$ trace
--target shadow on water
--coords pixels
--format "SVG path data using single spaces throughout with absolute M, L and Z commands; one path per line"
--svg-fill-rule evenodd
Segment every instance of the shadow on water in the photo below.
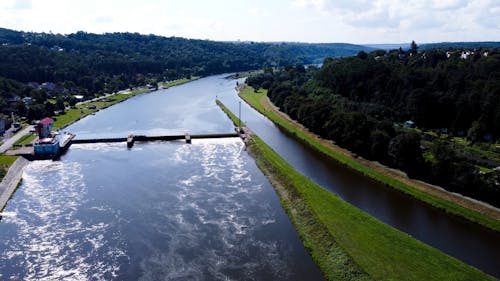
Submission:
M 325 188 L 333 192 L 348 202 L 384 222 L 446 253 L 478 268 L 487 273 L 500 278 L 500 234 L 456 216 L 448 214 L 385 185 L 381 184 L 346 167 L 320 152 L 310 148 L 292 134 L 285 132 L 259 113 L 242 101 L 242 118 L 249 128 L 260 137 L 297 170 Z M 235 94 L 225 96 L 220 100 L 234 112 L 238 110 L 239 97 Z

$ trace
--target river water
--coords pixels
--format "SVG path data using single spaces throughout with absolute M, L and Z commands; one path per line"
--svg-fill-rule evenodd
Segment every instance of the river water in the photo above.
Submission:
M 271 186 L 247 153 L 240 139 L 194 140 L 190 146 L 184 142 L 138 143 L 130 150 L 124 144 L 73 145 L 60 161 L 39 161 L 31 163 L 25 170 L 22 184 L 4 210 L 0 226 L 0 280 L 323 280 L 320 272 L 304 248 Z M 195 133 L 233 133 L 233 125 L 214 103 L 216 93 L 235 95 L 234 87 L 220 77 L 212 77 L 185 85 L 136 97 L 74 124 L 67 129 L 82 138 L 94 136 L 124 136 L 131 132 L 149 135 L 190 132 Z
M 77 279 L 157 280 L 318 280 L 321 276 L 302 246 L 271 187 L 237 139 L 194 140 L 191 146 L 181 142 L 139 143 L 128 151 L 123 144 L 73 145 L 60 162 L 42 161 L 31 164 L 23 176 L 23 183 L 5 210 L 0 226 L 0 273 L 5 277 L 53 280 L 57 275 Z M 268 120 L 241 102 L 243 121 L 294 167 L 302 173 L 364 211 L 428 244 L 495 276 L 500 278 L 500 235 L 437 210 L 348 170 L 304 146 L 282 132 Z M 232 132 L 232 125 L 213 101 L 217 96 L 236 114 L 240 100 L 234 91 L 235 81 L 214 76 L 177 87 L 139 96 L 75 123 L 67 130 L 77 134 L 79 138 L 125 136 L 131 133 L 148 135 L 193 133 L 217 133 Z

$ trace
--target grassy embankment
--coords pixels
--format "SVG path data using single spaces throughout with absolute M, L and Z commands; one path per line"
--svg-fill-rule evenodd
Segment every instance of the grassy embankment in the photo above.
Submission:
M 317 139 L 312 137 L 290 121 L 277 114 L 271 110 L 267 110 L 262 103 L 263 98 L 267 95 L 267 91 L 262 89 L 256 94 L 252 88 L 244 88 L 240 94 L 241 97 L 254 108 L 269 118 L 276 124 L 297 137 L 298 139 L 339 162 L 377 181 L 392 187 L 431 205 L 454 215 L 459 216 L 476 223 L 480 224 L 500 233 L 500 221 L 496 219 L 473 210 L 469 209 L 454 202 L 440 198 L 413 187 L 388 175 L 375 170 L 361 163 L 354 157 L 350 157 L 332 150 L 324 145 Z
M 332 193 L 324 189 L 296 171 L 258 137 L 253 135 L 248 148 L 255 159 L 257 164 L 273 185 L 280 198 L 281 202 L 307 249 L 328 280 L 496 280 L 482 272 L 385 224 L 342 200 Z M 218 101 L 219 106 L 227 113 L 234 123 L 238 124 L 237 117 Z
M 74 108 L 67 111 L 64 115 L 60 115 L 56 117 L 54 124 L 54 129 L 61 129 L 75 122 L 88 115 L 96 112 L 118 103 L 122 102 L 134 96 L 142 94 L 151 91 L 147 89 L 141 89 L 139 90 L 135 90 L 124 93 L 112 95 L 97 101 L 80 104 Z M 160 87 L 167 88 L 183 84 L 200 78 L 198 77 L 192 77 L 191 79 L 187 79 L 187 78 L 171 81 L 167 83 L 160 83 Z M 95 105 L 95 109 L 91 108 Z
M 16 156 L 14 156 L 0 155 L 0 182 L 6 174 L 9 168 L 15 161 L 18 157 Z
M 97 101 L 80 104 L 71 109 L 67 110 L 65 114 L 56 116 L 54 124 L 54 129 L 61 129 L 79 120 L 88 115 L 113 105 L 124 101 L 134 96 L 148 92 L 151 90 L 145 89 L 144 89 L 130 91 L 122 94 L 117 94 L 109 96 Z M 0 180 L 2 179 L 5 173 L 13 163 L 17 157 L 0 154 Z M 167 88 L 179 85 L 195 80 L 199 79 L 199 77 L 192 77 L 191 79 L 183 78 L 185 79 L 180 79 L 161 84 L 160 87 Z M 36 136 L 31 134 L 27 134 L 19 139 L 15 144 L 20 145 L 25 145 L 35 140 Z M 94 105 L 96 108 L 91 109 Z
M 184 78 L 167 82 L 160 82 L 159 85 L 160 88 L 168 88 L 179 85 L 196 80 L 200 78 L 199 76 L 194 76 L 189 79 L 188 78 Z

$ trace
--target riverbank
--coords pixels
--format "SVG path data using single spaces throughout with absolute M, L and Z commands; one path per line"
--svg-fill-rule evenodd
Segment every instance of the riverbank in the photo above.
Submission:
M 86 103 L 79 104 L 74 108 L 68 110 L 64 115 L 56 116 L 56 119 L 54 123 L 54 128 L 57 129 L 57 128 L 62 129 L 70 125 L 91 114 L 93 114 L 100 110 L 106 109 L 111 106 L 124 101 L 132 97 L 153 91 L 150 89 L 144 88 L 146 89 L 140 89 L 117 93 L 117 94 L 107 96 L 101 99 Z M 160 83 L 159 88 L 162 89 L 167 89 L 171 87 L 181 85 L 198 79 L 201 77 L 193 77 L 189 79 L 185 78 L 167 82 Z
M 17 157 L 16 159 L 10 167 L 7 173 L 0 183 L 0 212 L 2 211 L 10 198 L 16 189 L 22 177 L 23 170 L 29 163 L 29 161 L 22 157 Z
M 256 94 L 252 88 L 246 87 L 241 89 L 240 95 L 247 103 L 267 117 L 277 125 L 296 137 L 297 139 L 324 154 L 344 165 L 360 173 L 386 185 L 396 189 L 446 212 L 466 219 L 484 226 L 500 233 L 500 211 L 496 208 L 478 201 L 427 184 L 419 181 L 409 179 L 406 175 L 400 172 L 386 167 L 378 163 L 369 161 L 356 156 L 350 152 L 337 146 L 330 141 L 322 139 L 305 128 L 278 110 L 267 98 L 267 91 L 261 90 Z
M 149 89 L 140 89 L 131 91 L 109 95 L 100 99 L 89 102 L 79 104 L 74 108 L 67 110 L 65 114 L 57 116 L 54 125 L 54 129 L 62 129 L 78 121 L 83 118 L 100 110 L 105 109 L 113 105 L 117 104 L 135 96 L 152 91 Z M 23 165 L 26 166 L 29 162 L 25 159 L 20 157 L 13 161 L 9 161 L 4 163 L 0 160 L 0 164 L 5 165 L 0 168 L 4 168 L 8 169 L 7 174 L 1 179 L 0 186 L 0 212 L 4 207 L 8 200 L 12 195 L 22 176 L 23 169 L 19 167 Z M 193 77 L 189 79 L 185 78 L 160 84 L 160 88 L 165 89 L 193 81 L 198 79 L 201 77 Z M 33 140 L 36 138 L 27 135 L 27 130 L 25 135 L 18 137 L 25 139 L 22 141 Z M 6 156 L 0 153 L 0 157 L 8 158 L 14 156 Z
M 248 150 L 255 159 L 257 164 L 272 184 L 280 198 L 282 205 L 289 216 L 305 246 L 328 280 L 496 280 L 482 272 L 383 223 L 344 201 L 299 173 L 254 134 L 248 144 Z M 219 106 L 227 113 L 236 125 L 238 123 L 237 117 L 218 101 Z

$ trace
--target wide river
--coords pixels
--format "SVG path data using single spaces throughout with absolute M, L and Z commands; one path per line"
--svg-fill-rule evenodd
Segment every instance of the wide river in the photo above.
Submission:
M 0 279 L 131 280 L 322 280 L 320 273 L 304 249 L 272 188 L 238 139 L 194 140 L 191 146 L 182 142 L 138 143 L 129 151 L 124 144 L 74 145 L 59 162 L 43 161 L 31 163 L 24 172 L 22 184 L 4 210 L 0 226 Z M 375 183 L 348 170 L 302 145 L 276 128 L 269 120 L 242 103 L 242 120 L 299 171 L 364 211 L 428 244 L 433 246 L 496 277 L 500 277 L 500 235 L 437 210 L 391 189 Z M 216 96 L 237 114 L 239 100 L 234 89 L 236 82 L 219 75 L 172 88 L 138 96 L 77 122 L 66 130 L 77 134 L 79 138 L 125 136 L 130 133 L 150 135 L 189 133 L 225 133 L 233 131 L 233 126 L 214 102 Z
M 195 140 L 191 145 L 180 142 L 137 143 L 130 151 L 124 144 L 73 145 L 60 161 L 35 161 L 26 168 L 21 185 L 5 209 L 0 224 L 0 280 L 323 280 L 322 275 L 303 246 L 271 186 L 246 151 L 240 138 L 211 140 Z M 177 133 L 234 133 L 232 122 L 215 104 L 215 94 L 235 96 L 234 82 L 216 76 L 188 84 L 135 97 L 80 121 L 67 129 L 82 138 L 94 136 L 124 136 L 131 132 L 150 135 Z

